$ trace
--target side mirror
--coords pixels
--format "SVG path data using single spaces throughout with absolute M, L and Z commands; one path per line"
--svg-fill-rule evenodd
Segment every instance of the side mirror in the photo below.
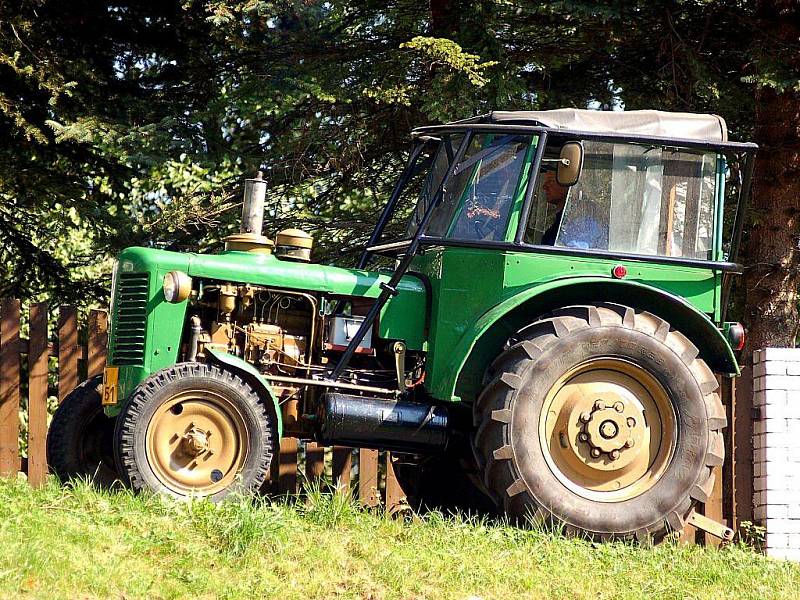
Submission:
M 582 170 L 584 151 L 583 147 L 581 143 L 572 141 L 566 143 L 562 146 L 556 176 L 556 182 L 562 186 L 569 187 L 574 185 L 578 182 Z

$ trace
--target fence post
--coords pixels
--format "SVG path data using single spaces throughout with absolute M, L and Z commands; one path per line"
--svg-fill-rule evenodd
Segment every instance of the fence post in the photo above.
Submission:
M 105 311 L 93 310 L 89 314 L 88 359 L 87 377 L 90 378 L 96 375 L 102 374 L 105 364 L 108 339 L 108 316 Z
M 305 447 L 305 469 L 307 484 L 311 484 L 314 482 L 319 483 L 324 475 L 324 448 L 313 442 L 306 442 Z
M 297 468 L 298 445 L 297 438 L 285 437 L 280 440 L 280 448 L 278 460 L 278 475 L 277 488 L 280 493 L 293 494 L 297 492 Z
M 359 497 L 360 501 L 363 506 L 372 508 L 377 506 L 379 502 L 378 487 L 378 451 L 370 449 L 361 448 L 359 451 Z
M 392 514 L 404 506 L 404 502 L 405 496 L 402 488 L 397 480 L 393 465 L 391 452 L 386 452 L 386 507 L 389 514 Z
M 47 471 L 46 450 L 48 378 L 49 351 L 48 346 L 48 312 L 46 303 L 38 303 L 30 305 L 30 327 L 28 360 L 29 380 L 28 407 L 28 455 L 27 468 L 28 482 L 35 487 L 43 485 L 46 480 Z
M 78 363 L 79 353 L 78 340 L 77 311 L 74 306 L 62 306 L 59 311 L 58 334 L 58 398 L 61 403 L 68 393 L 74 389 L 79 383 L 78 372 Z
M 679 537 L 679 542 L 683 544 L 698 544 L 698 530 L 694 526 L 686 524 Z
M 337 490 L 343 493 L 349 492 L 351 477 L 352 455 L 353 449 L 349 447 L 334 446 L 332 454 L 332 474 L 333 482 Z
M 754 521 L 753 490 L 753 465 L 754 461 L 753 434 L 754 427 L 753 420 L 753 390 L 754 384 L 752 367 L 747 366 L 742 369 L 742 374 L 736 381 L 733 391 L 733 413 L 729 420 L 729 433 L 732 449 L 730 462 L 732 489 L 732 527 L 738 528 L 741 521 Z
M 20 400 L 20 346 L 19 342 L 20 302 L 16 299 L 1 299 L 0 304 L 0 476 L 10 477 L 16 475 L 20 467 L 19 450 L 19 421 L 18 416 Z

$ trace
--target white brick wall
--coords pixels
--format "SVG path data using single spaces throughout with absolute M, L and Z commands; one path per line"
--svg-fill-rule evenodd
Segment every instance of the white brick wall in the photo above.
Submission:
M 754 390 L 753 404 L 760 417 L 753 423 L 754 473 L 754 520 L 766 528 L 766 553 L 774 557 L 800 561 L 800 349 L 768 348 L 754 352 L 753 362 Z

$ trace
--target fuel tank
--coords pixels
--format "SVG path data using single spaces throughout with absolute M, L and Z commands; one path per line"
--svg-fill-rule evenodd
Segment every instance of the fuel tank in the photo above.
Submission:
M 449 417 L 447 407 L 400 400 L 392 400 L 335 393 L 327 393 L 322 396 L 318 416 L 319 429 L 318 440 L 327 445 L 341 445 L 417 453 L 436 453 L 444 451 L 448 444 L 449 434 L 448 427 Z

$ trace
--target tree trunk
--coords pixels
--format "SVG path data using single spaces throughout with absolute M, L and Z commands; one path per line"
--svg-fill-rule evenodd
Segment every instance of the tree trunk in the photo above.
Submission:
M 755 168 L 751 209 L 751 228 L 744 245 L 744 261 L 747 267 L 744 279 L 746 300 L 744 316 L 749 333 L 746 357 L 754 350 L 766 347 L 794 347 L 798 332 L 798 293 L 800 257 L 800 95 L 791 82 L 785 89 L 760 84 L 756 92 L 755 140 L 760 146 Z M 769 68 L 779 65 L 792 77 L 797 78 L 800 71 L 800 55 L 795 50 L 800 39 L 800 3 L 796 0 L 762 1 L 757 6 L 759 19 L 756 24 L 760 39 L 755 55 L 759 65 Z
M 457 31 L 458 22 L 457 17 L 454 13 L 454 0 L 430 0 L 429 4 L 430 8 L 431 24 L 431 35 L 435 37 L 452 39 Z

